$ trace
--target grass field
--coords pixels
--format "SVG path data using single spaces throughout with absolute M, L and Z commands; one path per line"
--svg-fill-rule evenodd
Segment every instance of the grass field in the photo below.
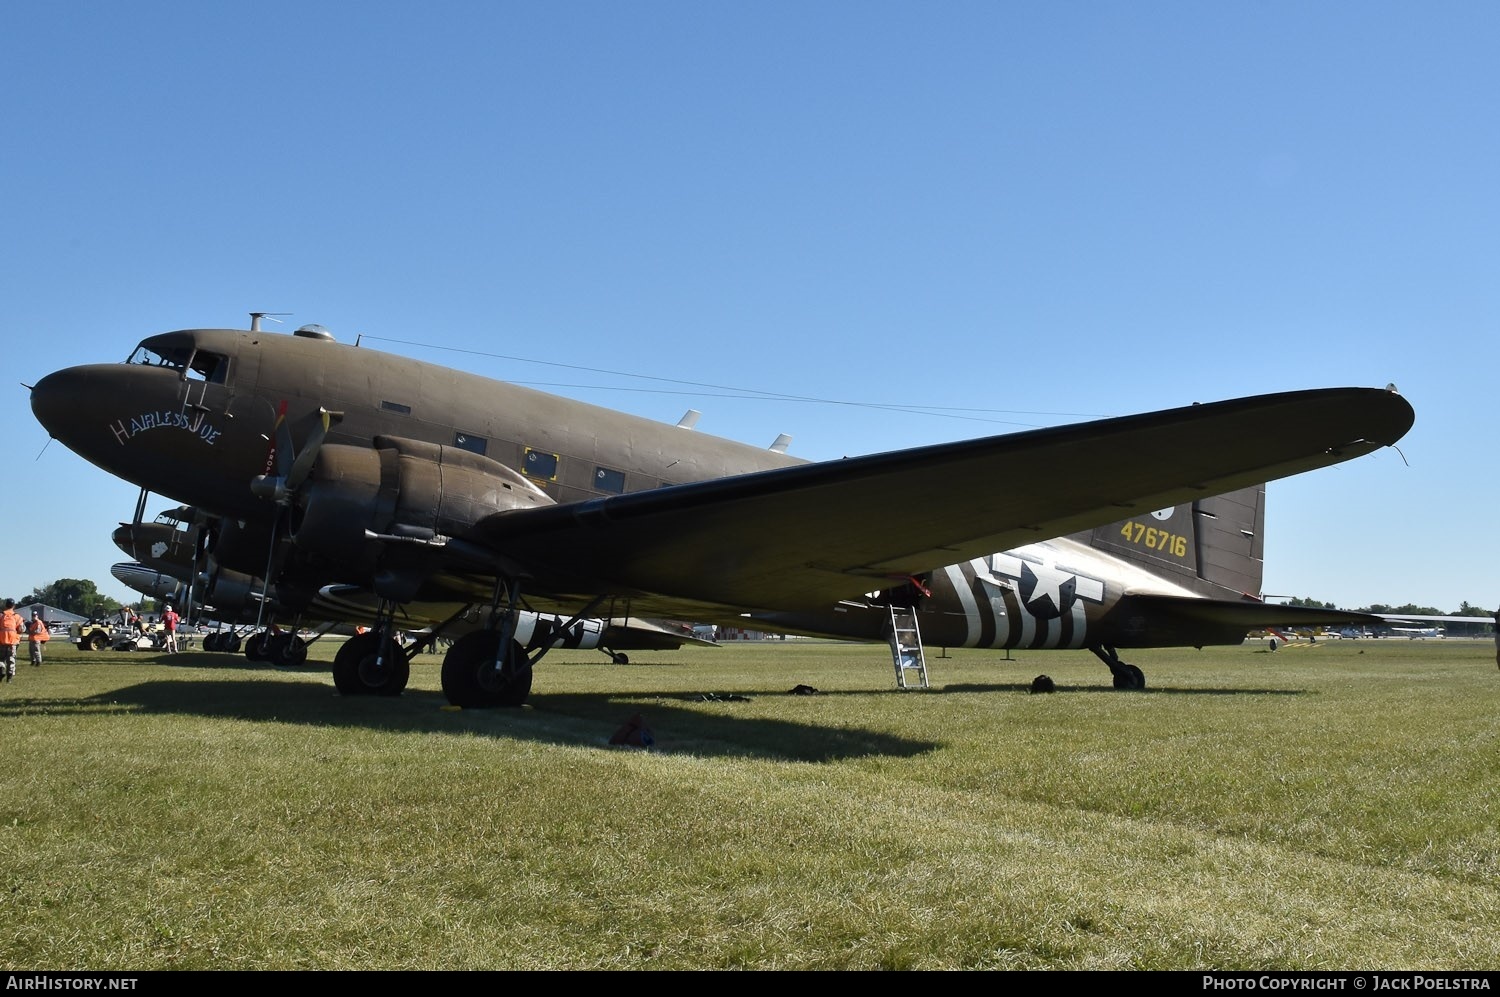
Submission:
M 48 663 L 0 687 L 4 917 L 0 924 L 0 962 L 6 969 L 1115 969 L 1500 969 L 1499 675 L 1492 641 L 1360 640 L 1300 646 L 1130 652 L 1149 689 L 1119 694 L 1088 652 L 930 652 L 931 691 L 898 692 L 884 647 L 793 641 L 632 655 L 632 665 L 611 665 L 599 652 L 554 652 L 538 669 L 531 705 L 519 711 L 444 710 L 436 654 L 417 658 L 408 692 L 397 700 L 335 696 L 323 644 L 294 672 L 223 654 L 82 653 L 54 640 Z M 656 734 L 652 750 L 610 747 L 610 734 L 638 712 Z M 1027 694 L 1038 673 L 1054 677 L 1056 695 Z M 788 695 L 798 683 L 818 688 L 819 696 Z

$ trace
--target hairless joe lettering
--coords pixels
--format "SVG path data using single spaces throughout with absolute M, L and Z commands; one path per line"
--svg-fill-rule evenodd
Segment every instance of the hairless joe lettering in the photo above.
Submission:
M 179 429 L 195 435 L 207 445 L 213 446 L 223 431 L 210 424 L 202 412 L 189 413 L 182 411 L 143 412 L 131 418 L 128 423 L 123 419 L 117 420 L 108 427 L 120 445 L 124 445 L 133 438 L 148 431 L 160 429 Z

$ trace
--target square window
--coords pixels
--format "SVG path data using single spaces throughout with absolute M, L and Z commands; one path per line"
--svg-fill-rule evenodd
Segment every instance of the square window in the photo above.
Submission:
M 599 491 L 618 495 L 624 491 L 625 479 L 625 472 L 603 467 L 597 467 L 595 473 L 595 488 Z
M 523 472 L 530 477 L 548 481 L 556 481 L 559 458 L 557 454 L 539 451 L 527 448 L 524 455 Z
M 480 455 L 485 455 L 487 450 L 487 439 L 481 436 L 459 432 L 454 436 L 454 446 Z

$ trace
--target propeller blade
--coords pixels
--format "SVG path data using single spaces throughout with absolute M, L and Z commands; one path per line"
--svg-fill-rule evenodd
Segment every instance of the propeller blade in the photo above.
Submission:
M 327 435 L 331 422 L 331 414 L 326 408 L 320 408 L 321 422 L 306 442 L 293 463 L 286 477 L 286 485 L 288 489 L 294 490 L 300 486 L 310 472 L 323 442 Z

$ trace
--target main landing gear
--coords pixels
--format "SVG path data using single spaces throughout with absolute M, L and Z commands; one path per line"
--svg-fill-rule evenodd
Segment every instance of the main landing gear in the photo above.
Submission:
M 203 637 L 202 644 L 204 650 L 214 652 L 220 652 L 237 653 L 241 648 L 241 637 L 236 631 L 224 630 L 210 633 Z
M 516 639 L 517 625 L 522 608 L 519 581 L 513 578 L 498 577 L 488 612 L 488 625 L 457 640 L 446 653 L 441 670 L 442 689 L 450 704 L 463 708 L 516 707 L 524 705 L 530 693 L 534 666 L 556 642 L 556 635 L 569 632 L 586 615 L 593 612 L 602 598 L 596 599 L 560 627 L 536 630 L 526 646 Z M 612 659 L 624 664 L 625 656 L 612 654 Z
M 307 642 L 293 631 L 285 632 L 267 630 L 251 635 L 244 643 L 244 653 L 248 661 L 265 661 L 279 666 L 294 667 L 304 664 L 307 657 Z
M 1088 648 L 1109 667 L 1113 676 L 1114 687 L 1118 690 L 1143 690 L 1146 685 L 1144 674 L 1140 668 L 1122 661 L 1114 648 L 1101 645 L 1093 645 Z
M 472 632 L 457 640 L 445 655 L 441 672 L 442 689 L 450 703 L 461 708 L 516 707 L 523 706 L 529 695 L 532 682 L 532 665 L 523 646 L 504 632 L 512 629 L 503 627 Z
M 401 645 L 386 634 L 385 628 L 376 628 L 350 638 L 337 650 L 332 668 L 335 685 L 342 695 L 369 695 L 398 696 L 407 685 L 410 673 L 409 662 Z
M 332 669 L 335 685 L 342 695 L 365 695 L 398 696 L 405 689 L 410 677 L 410 661 L 405 650 L 395 638 L 394 617 L 388 603 L 383 603 L 374 627 L 347 640 L 336 653 Z

